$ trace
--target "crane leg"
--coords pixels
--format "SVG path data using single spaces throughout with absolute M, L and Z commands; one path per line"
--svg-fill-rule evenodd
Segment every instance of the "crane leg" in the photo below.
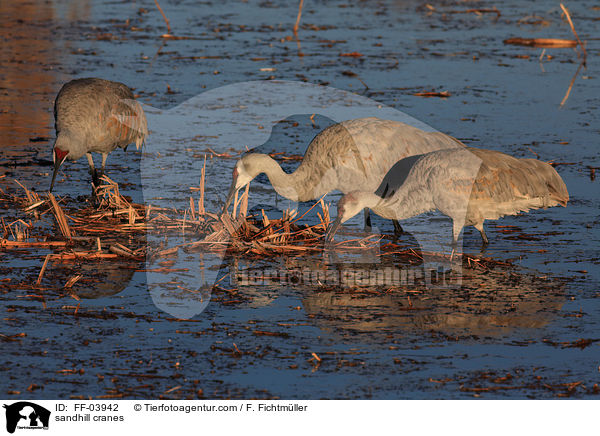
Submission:
M 87 157 L 90 169 L 89 170 L 90 174 L 92 178 L 92 203 L 94 207 L 98 207 L 99 203 L 98 198 L 96 193 L 96 189 L 99 185 L 99 182 L 96 168 L 95 168 L 93 160 L 91 153 L 86 153 L 86 157 Z
M 462 223 L 456 222 L 458 221 L 453 221 L 453 239 L 452 243 L 453 247 L 457 247 L 458 239 L 459 237 L 463 227 Z
M 473 226 L 480 232 L 484 246 L 488 244 L 489 242 L 489 241 L 485 233 L 483 222 L 482 222 L 475 225 Z
M 400 221 L 393 219 L 395 220 L 392 220 L 394 226 L 394 230 L 395 236 L 399 236 L 403 234 L 404 232 L 399 222 Z
M 108 155 L 108 153 L 102 153 L 102 160 L 101 169 L 99 177 L 101 177 L 104 173 L 106 163 Z
M 370 210 L 367 208 L 365 208 L 364 211 L 364 228 L 365 232 L 371 232 L 372 228 L 371 220 L 370 215 Z
M 452 249 L 452 251 L 450 257 L 450 262 L 452 262 L 455 254 L 456 254 L 458 245 L 458 239 L 462 230 L 463 226 L 462 223 L 456 222 L 458 221 L 453 220 L 453 236 L 451 245 Z
M 90 169 L 89 171 L 91 176 L 92 176 L 92 181 L 94 185 L 94 186 L 98 186 L 98 177 L 91 153 L 86 153 L 86 155 Z

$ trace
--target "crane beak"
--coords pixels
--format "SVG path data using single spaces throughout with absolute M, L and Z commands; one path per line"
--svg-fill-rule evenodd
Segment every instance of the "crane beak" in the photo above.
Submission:
M 228 209 L 237 191 L 236 186 L 236 180 L 234 179 L 231 186 L 229 191 L 224 205 L 221 214 L 226 214 L 228 213 Z
M 66 156 L 64 159 L 60 160 L 56 159 L 54 163 L 54 168 L 51 183 L 50 187 L 49 192 L 52 192 L 56 176 L 59 168 L 66 158 Z
M 52 192 L 56 176 L 59 168 L 66 159 L 69 154 L 69 152 L 61 149 L 55 146 L 53 149 L 53 154 L 54 168 L 50 187 L 49 192 Z
M 222 210 L 221 215 L 227 214 L 228 213 L 228 209 L 238 189 L 236 189 L 237 181 L 239 174 L 239 172 L 236 165 L 233 170 L 232 175 L 232 181 L 231 186 L 229 191 L 224 205 Z
M 341 217 L 342 216 L 338 215 L 335 220 L 329 227 L 325 237 L 325 242 L 330 242 L 333 240 L 334 236 L 338 229 L 341 225 Z

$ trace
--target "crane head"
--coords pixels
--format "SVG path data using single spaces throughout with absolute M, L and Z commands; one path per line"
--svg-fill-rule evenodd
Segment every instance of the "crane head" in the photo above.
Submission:
M 338 201 L 337 208 L 337 216 L 335 220 L 328 229 L 326 236 L 326 241 L 331 241 L 339 227 L 344 223 L 355 216 L 365 208 L 372 208 L 376 206 L 381 199 L 370 192 L 355 191 L 345 195 Z
M 355 211 L 357 207 L 355 197 L 351 194 L 347 194 L 338 201 L 337 208 L 337 216 L 334 222 L 329 227 L 325 238 L 327 242 L 332 240 L 339 227 L 349 219 L 359 213 L 362 208 Z
M 58 170 L 60 166 L 66 159 L 69 154 L 69 151 L 65 151 L 55 146 L 53 150 L 53 154 L 54 168 L 49 192 L 52 192 L 53 187 Z
M 248 155 L 239 160 L 233 170 L 232 177 L 232 181 L 222 212 L 222 214 L 226 213 L 237 191 L 244 187 L 251 182 L 258 173 L 255 174 L 252 170 L 253 167 L 250 163 L 248 157 L 252 155 Z

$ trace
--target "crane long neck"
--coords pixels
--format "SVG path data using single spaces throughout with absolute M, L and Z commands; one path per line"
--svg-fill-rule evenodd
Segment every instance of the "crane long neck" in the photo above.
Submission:
M 429 191 L 420 186 L 411 186 L 405 183 L 394 195 L 386 199 L 384 199 L 373 193 L 363 194 L 366 200 L 364 205 L 383 218 L 401 220 L 410 218 L 435 209 L 435 207 Z
M 306 171 L 302 164 L 291 174 L 286 173 L 276 161 L 267 155 L 264 155 L 262 167 L 262 171 L 266 174 L 275 191 L 280 195 L 294 201 L 307 201 L 313 198 L 312 194 L 313 188 Z

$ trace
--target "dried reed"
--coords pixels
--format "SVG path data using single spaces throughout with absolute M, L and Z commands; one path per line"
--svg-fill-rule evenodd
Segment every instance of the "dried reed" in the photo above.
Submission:
M 53 212 L 62 234 L 66 239 L 71 239 L 72 236 L 67 219 L 62 209 L 56 200 L 52 193 L 48 193 L 48 197 L 52 206 Z

